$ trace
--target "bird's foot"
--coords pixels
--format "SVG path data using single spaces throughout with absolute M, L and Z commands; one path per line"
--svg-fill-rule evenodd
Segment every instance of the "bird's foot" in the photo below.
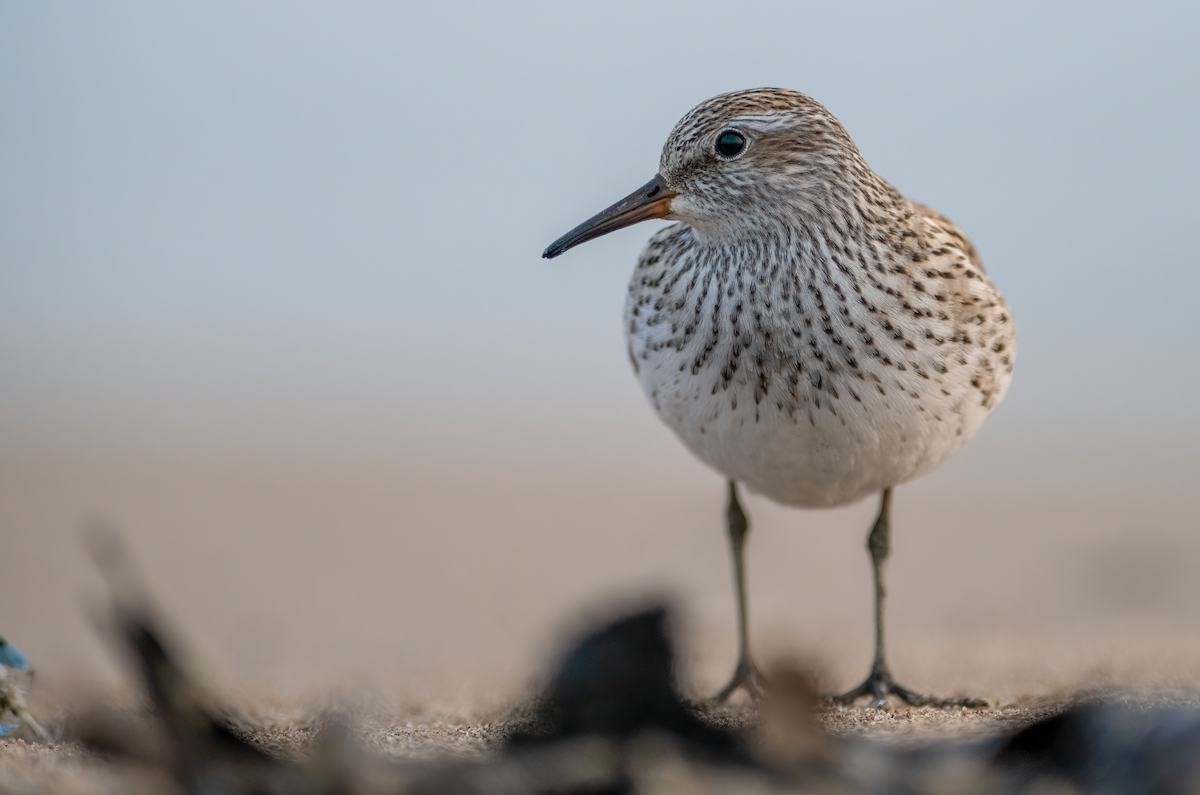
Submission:
M 960 707 L 971 708 L 987 707 L 987 702 L 982 699 L 967 697 L 941 698 L 917 693 L 898 684 L 887 669 L 877 665 L 864 682 L 847 692 L 831 698 L 835 704 L 850 705 L 862 697 L 871 697 L 868 708 L 875 709 L 881 708 L 886 704 L 888 695 L 895 696 L 910 706 L 919 707 L 930 706 L 940 708 Z
M 712 702 L 719 704 L 726 702 L 734 692 L 743 688 L 753 701 L 760 701 L 766 688 L 766 679 L 753 662 L 748 656 L 743 656 L 739 660 L 736 668 L 729 682 L 712 698 Z

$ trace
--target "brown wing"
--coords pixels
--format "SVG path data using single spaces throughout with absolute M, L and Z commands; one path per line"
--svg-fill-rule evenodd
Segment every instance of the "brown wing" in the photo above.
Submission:
M 914 201 L 913 205 L 917 211 L 927 219 L 934 223 L 953 239 L 964 254 L 966 254 L 971 263 L 982 272 L 986 273 L 976 249 L 970 239 L 962 229 L 947 218 L 930 207 Z

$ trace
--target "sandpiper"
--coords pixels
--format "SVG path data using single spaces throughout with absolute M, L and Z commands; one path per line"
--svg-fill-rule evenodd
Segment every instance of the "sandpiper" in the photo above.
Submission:
M 911 201 L 872 171 L 837 118 L 812 98 L 790 90 L 765 88 L 722 94 L 697 106 L 676 125 L 663 148 L 658 173 L 649 183 L 553 242 L 542 255 L 548 259 L 588 240 L 643 220 L 659 217 L 680 222 L 655 233 L 639 258 L 628 289 L 624 322 L 632 366 L 657 413 L 694 454 L 728 478 L 728 526 L 738 610 L 739 658 L 734 675 L 716 697 L 723 700 L 740 687 L 757 697 L 763 682 L 750 654 L 743 551 L 749 526 L 738 499 L 738 483 L 788 506 L 839 507 L 880 492 L 880 509 L 866 540 L 875 576 L 875 657 L 870 674 L 860 686 L 837 698 L 848 703 L 867 695 L 878 708 L 890 693 L 911 704 L 976 703 L 971 699 L 941 700 L 915 693 L 895 683 L 885 662 L 883 604 L 892 488 L 937 467 L 967 442 L 1001 400 L 1011 379 L 1015 337 L 1008 306 L 983 269 L 972 244 L 960 228 L 928 207 Z

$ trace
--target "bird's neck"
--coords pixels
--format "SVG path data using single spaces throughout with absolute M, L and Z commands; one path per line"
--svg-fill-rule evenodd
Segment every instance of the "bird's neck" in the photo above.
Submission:
M 857 156 L 811 162 L 783 170 L 780 175 L 769 175 L 739 195 L 737 211 L 700 218 L 681 218 L 693 226 L 699 239 L 706 245 L 720 247 L 753 245 L 755 241 L 785 248 L 809 233 L 819 232 L 845 238 L 877 236 L 881 231 L 907 227 L 914 206 L 888 183 L 873 172 L 862 158 Z
M 866 259 L 886 263 L 922 244 L 912 227 L 913 205 L 889 184 L 868 170 L 869 179 L 859 174 L 852 180 L 838 181 L 823 179 L 818 186 L 807 186 L 792 193 L 783 193 L 756 211 L 741 214 L 737 222 L 715 228 L 694 228 L 695 246 L 709 262 L 741 260 L 735 253 L 755 252 L 754 260 L 821 265 L 839 256 L 860 261 Z

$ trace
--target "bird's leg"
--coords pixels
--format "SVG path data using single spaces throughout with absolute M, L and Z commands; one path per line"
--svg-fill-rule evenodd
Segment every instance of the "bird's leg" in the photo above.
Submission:
M 727 511 L 728 530 L 732 556 L 738 615 L 739 656 L 736 668 L 729 682 L 714 698 L 719 702 L 725 702 L 738 688 L 743 688 L 752 698 L 757 699 L 762 695 L 763 678 L 751 657 L 749 646 L 744 556 L 745 540 L 749 529 L 747 519 L 738 499 L 736 483 L 731 479 L 728 484 L 729 501 Z
M 855 688 L 834 698 L 837 703 L 849 704 L 864 696 L 871 696 L 870 708 L 880 708 L 886 703 L 887 695 L 893 694 L 911 706 L 932 706 L 947 707 L 951 706 L 982 707 L 987 705 L 985 701 L 966 697 L 942 699 L 916 693 L 898 684 L 892 676 L 885 661 L 884 606 L 886 591 L 884 583 L 884 573 L 890 552 L 890 507 L 892 490 L 890 486 L 883 491 L 878 515 L 866 542 L 873 566 L 875 635 L 875 653 L 871 672 L 865 681 Z

